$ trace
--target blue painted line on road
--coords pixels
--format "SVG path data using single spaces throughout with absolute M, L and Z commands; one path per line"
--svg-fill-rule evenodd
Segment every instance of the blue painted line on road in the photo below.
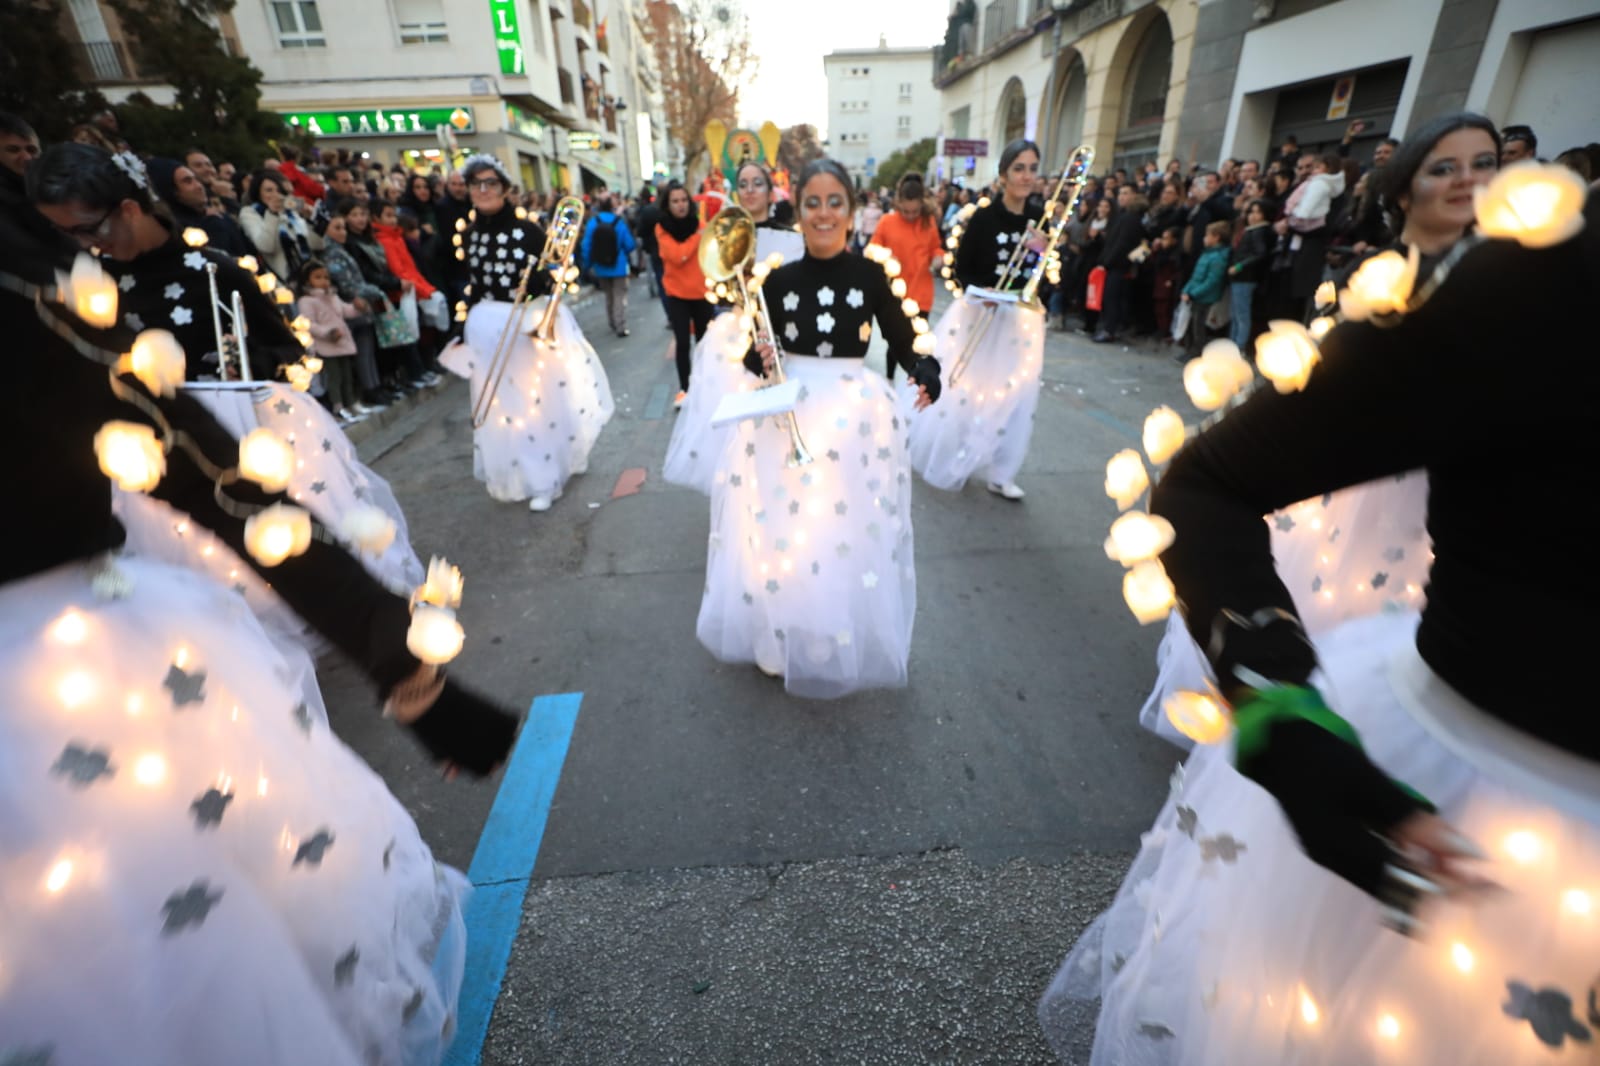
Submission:
M 539 697 L 533 702 L 478 843 L 467 875 L 474 888 L 466 909 L 467 945 L 465 978 L 459 1001 L 457 1033 L 444 1059 L 446 1066 L 477 1066 L 520 925 L 523 905 L 582 699 L 581 692 Z
M 1118 432 L 1123 435 L 1136 441 L 1142 440 L 1142 432 L 1103 410 L 1088 405 L 1080 408 L 1086 415 Z
M 664 415 L 669 397 L 669 386 L 665 384 L 658 384 L 653 388 L 645 406 L 642 417 L 646 420 L 660 420 Z

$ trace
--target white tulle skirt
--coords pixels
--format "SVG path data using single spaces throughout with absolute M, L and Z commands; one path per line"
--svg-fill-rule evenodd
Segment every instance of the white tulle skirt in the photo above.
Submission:
M 736 430 L 731 426 L 715 428 L 710 420 L 724 396 L 731 391 L 746 391 L 760 385 L 760 381 L 746 370 L 742 361 L 749 344 L 739 314 L 729 312 L 718 315 L 693 351 L 690 385 L 683 407 L 679 409 L 664 461 L 663 476 L 666 481 L 710 495 L 713 479 L 727 442 Z
M 568 479 L 587 470 L 590 452 L 615 409 L 605 369 L 564 303 L 558 308 L 553 341 L 549 345 L 527 335 L 543 317 L 548 296 L 522 305 L 522 320 L 512 335 L 510 354 L 485 423 L 474 431 L 474 477 L 485 483 L 493 499 L 516 502 L 538 495 L 559 497 Z M 488 384 L 492 359 L 513 307 L 504 301 L 481 301 L 468 312 L 463 344 L 450 347 L 440 357 L 440 364 L 470 381 L 473 407 Z
M 988 303 L 965 293 L 942 315 L 934 328 L 937 355 L 943 371 L 943 390 L 939 402 L 911 417 L 909 449 L 914 470 L 932 487 L 959 492 L 969 478 L 980 474 L 986 481 L 1003 484 L 1013 482 L 1026 457 L 1041 386 L 1044 327 L 1043 312 L 1006 302 Z M 965 370 L 952 382 L 963 352 L 979 330 L 983 330 Z
M 1275 801 L 1232 769 L 1228 746 L 1200 748 L 1189 758 L 1115 901 L 1074 946 L 1041 1003 L 1040 1018 L 1058 1050 L 1071 1040 L 1075 1000 L 1101 998 L 1094 1064 L 1268 1066 L 1403 1063 L 1409 1066 L 1526 1066 L 1593 1061 L 1600 1008 L 1600 767 L 1539 743 L 1475 709 L 1434 675 L 1414 651 L 1415 614 L 1358 619 L 1324 635 L 1320 684 L 1333 707 L 1352 722 L 1378 765 L 1435 801 L 1443 815 L 1492 854 L 1483 871 L 1509 891 L 1474 903 L 1434 903 L 1422 912 L 1428 933 L 1413 940 L 1380 926 L 1379 904 L 1305 858 Z
M 1421 610 L 1432 555 L 1431 542 L 1426 530 L 1427 475 L 1419 470 L 1397 477 L 1370 482 L 1292 505 L 1267 518 L 1275 564 L 1313 641 L 1347 621 L 1386 612 Z M 1142 725 L 1185 749 L 1192 744 L 1168 722 L 1162 706 L 1175 691 L 1203 689 L 1211 670 L 1177 612 L 1172 614 L 1157 652 L 1158 676 L 1151 694 L 1139 713 Z
M 59 1066 L 123 1063 L 358 1066 L 438 1063 L 451 1037 L 464 963 L 463 877 L 436 863 L 409 816 L 374 773 L 331 732 L 324 716 L 305 706 L 285 664 L 241 600 L 203 575 L 159 563 L 120 558 L 96 576 L 87 563 L 64 566 L 0 589 L 0 930 L 0 1052 Z
M 698 638 L 720 661 L 757 663 L 784 676 L 786 691 L 803 697 L 831 698 L 862 689 L 905 685 L 915 609 L 911 484 L 900 401 L 890 383 L 855 360 L 790 356 L 785 361 L 787 375 L 803 385 L 795 413 L 814 462 L 798 468 L 785 465 L 791 444 L 784 417 L 741 422 L 726 446 L 714 480 L 705 590 L 697 625 Z

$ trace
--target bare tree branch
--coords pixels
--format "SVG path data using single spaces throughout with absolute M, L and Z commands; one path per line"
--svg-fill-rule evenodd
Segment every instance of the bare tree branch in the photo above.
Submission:
M 750 46 L 747 20 L 737 0 L 652 0 L 648 3 L 649 36 L 660 73 L 670 137 L 683 148 L 686 175 L 706 157 L 705 124 L 718 118 L 732 128 L 737 120 L 739 87 L 754 76 L 758 62 Z

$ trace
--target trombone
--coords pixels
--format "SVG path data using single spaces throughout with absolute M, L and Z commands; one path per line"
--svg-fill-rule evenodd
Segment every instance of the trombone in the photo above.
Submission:
M 524 305 L 530 280 L 536 272 L 552 270 L 553 290 L 544 315 L 531 334 L 547 341 L 552 339 L 556 311 L 561 295 L 571 282 L 571 260 L 582 226 L 583 202 L 575 197 L 563 197 L 557 204 L 552 217 L 552 225 L 538 260 L 525 267 L 512 298 L 512 309 L 503 326 L 491 355 L 485 375 L 485 385 L 474 403 L 471 418 L 473 429 L 481 428 L 487 421 L 509 362 L 525 313 Z
M 756 229 L 753 217 L 741 207 L 731 205 L 721 210 L 707 225 L 699 243 L 698 261 L 703 274 L 713 285 L 734 281 L 744 306 L 754 317 L 754 344 L 769 344 L 775 352 L 773 385 L 787 381 L 783 369 L 783 350 L 775 331 L 762 286 L 747 287 L 744 274 L 754 261 L 756 245 Z M 801 435 L 795 413 L 791 408 L 786 421 L 790 442 L 787 466 L 793 468 L 811 464 L 814 460 Z
M 1094 148 L 1081 144 L 1071 154 L 1068 163 L 1044 207 L 1040 222 L 1031 221 L 1017 244 L 995 289 L 1002 291 L 1017 278 L 1025 258 L 1029 240 L 1041 227 L 1045 235 L 1045 247 L 1038 255 L 1022 291 L 1019 306 L 1034 310 L 1041 308 L 1036 292 L 1046 273 L 1059 262 L 1056 247 L 1077 206 L 1095 156 Z M 987 303 L 980 314 L 980 320 L 969 333 L 961 351 L 952 365 L 949 382 L 954 385 L 965 372 L 996 314 L 996 305 Z M 1063 208 L 1060 197 L 1070 184 L 1072 191 Z

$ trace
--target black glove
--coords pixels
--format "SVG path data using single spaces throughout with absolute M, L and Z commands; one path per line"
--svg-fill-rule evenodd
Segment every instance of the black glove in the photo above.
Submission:
M 766 369 L 761 354 L 755 347 L 751 347 L 745 355 L 742 362 L 744 366 L 751 374 L 761 377 L 766 377 Z
M 486 776 L 507 759 L 520 725 L 517 717 L 451 680 L 447 679 L 439 696 L 430 709 L 408 726 L 434 760 L 454 763 L 476 776 Z
M 913 366 L 908 373 L 908 379 L 913 383 L 926 389 L 930 402 L 937 402 L 942 392 L 941 374 L 941 366 L 934 356 L 923 356 Z
M 1378 899 L 1395 904 L 1389 867 L 1401 865 L 1399 857 L 1385 838 L 1397 824 L 1416 812 L 1434 810 L 1424 799 L 1395 782 L 1370 760 L 1359 744 L 1347 741 L 1316 722 L 1304 719 L 1277 719 L 1268 726 L 1265 746 L 1239 759 L 1238 770 L 1268 791 L 1278 802 L 1310 859 Z

